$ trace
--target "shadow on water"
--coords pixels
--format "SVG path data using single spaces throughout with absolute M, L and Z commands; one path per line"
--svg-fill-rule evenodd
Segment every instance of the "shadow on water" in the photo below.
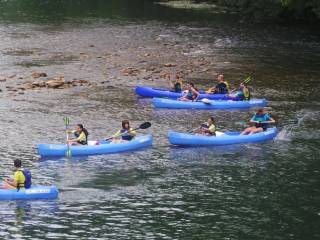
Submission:
M 0 20 L 12 22 L 42 22 L 63 23 L 71 19 L 85 22 L 91 19 L 97 18 L 113 20 L 150 20 L 173 21 L 194 21 L 219 19 L 219 14 L 211 14 L 206 11 L 196 11 L 171 8 L 164 5 L 155 4 L 158 1 L 148 0 L 71 0 L 66 1 L 62 0 L 51 1 L 49 0 L 30 0 L 26 1 L 12 0 L 7 1 L 0 1 L 0 9 L 3 9 L 0 13 Z M 230 17 L 225 19 L 230 19 Z

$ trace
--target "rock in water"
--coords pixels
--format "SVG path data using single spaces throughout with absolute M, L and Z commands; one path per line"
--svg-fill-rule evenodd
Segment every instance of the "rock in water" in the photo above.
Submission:
M 33 73 L 32 74 L 33 79 L 34 78 L 47 77 L 47 74 L 43 72 L 35 72 Z

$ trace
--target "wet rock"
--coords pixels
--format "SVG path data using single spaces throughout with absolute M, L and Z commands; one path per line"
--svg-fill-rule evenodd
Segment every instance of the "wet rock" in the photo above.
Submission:
M 26 89 L 25 87 L 19 87 L 16 89 L 23 91 L 27 90 Z
M 46 87 L 46 82 L 44 81 L 35 81 L 31 83 L 31 88 L 36 88 L 37 87 L 41 88 Z
M 157 69 L 158 70 L 154 70 L 152 73 L 152 74 L 156 74 L 161 73 L 161 70 Z
M 90 47 L 96 47 L 94 45 L 90 45 Z
M 22 92 L 18 92 L 18 94 L 23 95 L 25 93 L 21 91 Z
M 47 77 L 47 74 L 43 72 L 35 72 L 33 73 L 32 74 L 33 79 L 34 78 Z
M 177 64 L 171 63 L 167 63 L 163 65 L 166 67 L 173 67 L 177 66 Z
M 46 81 L 45 83 L 46 87 L 51 88 L 59 88 L 63 86 L 65 84 L 64 77 L 62 77 L 55 79 Z
M 146 71 L 152 71 L 156 70 L 156 67 L 152 66 L 148 66 L 146 69 Z
M 89 80 L 81 79 L 73 79 L 72 82 L 76 83 L 85 84 L 89 83 L 90 81 Z
M 7 91 L 16 92 L 19 90 L 12 88 L 9 89 L 7 89 Z
M 140 73 L 140 70 L 137 69 L 132 67 L 129 67 L 127 68 L 122 71 L 124 75 L 129 76 L 138 76 L 136 75 Z
M 166 78 L 170 77 L 170 73 L 166 72 L 160 72 L 159 77 L 162 78 Z

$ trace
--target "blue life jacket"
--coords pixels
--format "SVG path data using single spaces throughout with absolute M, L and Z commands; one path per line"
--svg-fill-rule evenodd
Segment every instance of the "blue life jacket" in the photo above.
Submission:
M 131 130 L 129 129 L 130 130 L 126 129 L 122 129 L 121 128 L 120 133 L 124 135 L 120 136 L 122 137 L 122 140 L 130 141 L 135 137 L 131 135 L 125 132 L 127 132 Z

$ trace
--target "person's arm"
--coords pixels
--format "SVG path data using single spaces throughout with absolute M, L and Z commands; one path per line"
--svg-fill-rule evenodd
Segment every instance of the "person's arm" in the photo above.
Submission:
M 79 136 L 79 137 L 71 139 L 70 139 L 66 142 L 79 142 L 85 139 L 85 137 L 84 135 L 83 137 L 84 133 L 83 131 Z
M 216 87 L 213 87 L 209 88 L 206 92 L 206 93 L 211 94 L 214 92 L 215 88 Z
M 128 133 L 132 136 L 136 136 L 137 135 L 136 131 L 135 131 L 131 128 Z
M 184 91 L 182 92 L 183 94 L 184 95 L 177 99 L 180 100 L 186 98 L 188 94 L 188 91 Z
M 275 120 L 269 115 L 267 115 L 267 123 L 275 123 Z
M 119 130 L 113 135 L 112 136 L 113 138 L 117 138 L 121 136 L 121 130 Z
M 250 123 L 258 123 L 260 122 L 256 120 L 255 115 L 250 119 Z
M 193 101 L 197 101 L 198 97 L 199 99 L 200 94 L 196 89 L 192 88 L 191 89 L 194 95 L 195 93 L 196 97 L 196 99 L 195 97 Z
M 75 138 L 77 139 L 68 139 L 67 141 L 68 143 L 73 142 L 78 142 L 79 140 L 79 138 Z
M 7 184 L 11 186 L 16 188 L 18 184 L 17 183 L 14 179 L 6 178 L 4 178 L 3 181 Z
M 19 170 L 15 172 L 13 178 L 14 179 L 4 179 L 5 182 L 9 185 L 15 188 L 19 187 L 18 186 L 18 185 L 19 179 L 21 183 L 24 180 L 19 178 L 21 178 L 21 176 L 22 172 Z

